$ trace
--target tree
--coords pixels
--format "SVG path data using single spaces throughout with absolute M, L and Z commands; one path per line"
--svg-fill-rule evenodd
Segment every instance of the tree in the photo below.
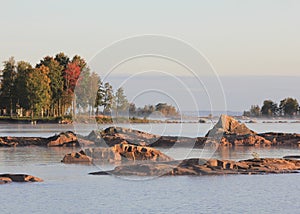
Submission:
M 104 106 L 103 113 L 107 115 L 110 114 L 113 106 L 114 100 L 113 89 L 111 85 L 107 82 L 104 84 L 105 94 L 104 99 L 104 103 L 103 108 Z
M 284 116 L 292 116 L 294 115 L 298 112 L 299 108 L 299 104 L 297 100 L 292 98 L 286 98 L 282 100 L 281 100 L 279 108 L 281 112 Z
M 80 68 L 76 63 L 72 62 L 70 62 L 67 66 L 64 72 L 64 82 L 63 101 L 63 108 L 65 113 L 66 109 L 66 108 L 70 107 L 72 104 L 73 99 L 74 101 L 74 90 L 79 77 L 81 72 Z
M 65 54 L 61 52 L 61 53 L 56 54 L 55 58 L 54 58 L 65 70 L 70 61 L 69 57 L 65 55 Z
M 157 111 L 159 111 L 165 116 L 175 116 L 179 115 L 179 114 L 174 106 L 166 104 L 167 103 L 158 103 L 155 107 L 156 112 Z
M 261 110 L 259 106 L 257 105 L 252 105 L 250 109 L 250 116 L 259 117 L 261 113 Z
M 136 115 L 136 105 L 134 103 L 130 103 L 129 106 L 129 115 L 132 117 Z
M 27 83 L 30 73 L 34 72 L 32 66 L 27 62 L 21 61 L 17 63 L 17 74 L 15 82 L 15 96 L 17 100 L 17 105 L 18 105 L 22 108 L 27 109 L 25 110 L 30 110 L 29 99 L 29 93 L 30 93 Z
M 4 68 L 2 72 L 3 72 L 2 86 L 0 93 L 2 106 L 3 108 L 8 109 L 6 110 L 11 113 L 10 114 L 11 117 L 15 109 L 16 104 L 15 93 L 15 80 L 17 75 L 15 61 L 13 57 L 12 57 L 8 59 L 10 60 L 4 62 Z
M 105 105 L 105 89 L 102 81 L 101 80 L 100 76 L 99 79 L 99 83 L 97 92 L 96 97 L 95 103 L 94 107 L 96 108 L 96 114 L 100 113 L 99 112 L 99 107 L 101 107 Z
M 49 72 L 49 68 L 43 65 L 40 66 L 40 67 L 33 69 L 31 73 L 29 75 L 27 82 L 29 93 L 29 103 L 31 107 L 32 113 L 32 117 L 37 116 L 44 116 L 44 112 L 48 110 L 49 108 L 51 96 L 50 91 L 50 80 L 48 76 Z
M 64 68 L 59 62 L 52 57 L 48 56 L 47 56 L 36 66 L 39 67 L 43 65 L 49 68 L 48 78 L 49 77 L 50 78 L 51 100 L 50 111 L 52 116 L 61 116 L 61 110 L 60 112 L 61 107 L 61 103 L 64 86 L 63 72 Z
M 264 116 L 276 116 L 278 112 L 278 105 L 274 102 L 271 100 L 265 100 L 261 109 L 261 114 Z
M 124 114 L 128 109 L 129 104 L 127 99 L 124 93 L 124 91 L 122 87 L 121 87 L 117 89 L 115 96 L 115 103 L 114 108 L 116 115 L 116 117 L 118 117 L 119 113 Z

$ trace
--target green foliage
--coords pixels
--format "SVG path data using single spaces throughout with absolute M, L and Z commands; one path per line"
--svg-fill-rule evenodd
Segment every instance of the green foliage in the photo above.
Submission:
M 250 109 L 250 116 L 259 117 L 261 113 L 261 110 L 259 106 L 257 105 L 252 105 Z
M 291 116 L 296 115 L 296 114 L 299 110 L 299 104 L 297 100 L 292 98 L 285 98 L 287 99 L 283 99 L 280 103 L 280 106 L 279 107 L 281 111 L 281 113 L 285 116 Z
M 265 100 L 261 109 L 261 114 L 264 116 L 276 116 L 278 112 L 278 105 L 274 102 L 271 100 Z
M 15 111 L 16 100 L 14 94 L 15 96 L 15 80 L 17 75 L 15 61 L 13 57 L 12 56 L 9 60 L 4 62 L 4 69 L 2 70 L 3 74 L 2 86 L 1 88 L 0 95 L 1 103 L 1 107 L 7 109 L 7 110 L 10 114 L 12 116 L 14 109 Z

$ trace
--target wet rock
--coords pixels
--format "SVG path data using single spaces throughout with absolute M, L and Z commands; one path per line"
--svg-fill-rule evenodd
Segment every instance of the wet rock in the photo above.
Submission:
M 76 152 L 74 153 L 68 154 L 63 158 L 62 162 L 67 163 L 77 163 L 88 162 L 88 163 L 92 162 L 115 163 L 119 163 L 131 161 L 169 161 L 173 159 L 156 149 L 150 147 L 142 146 L 138 146 L 130 144 L 124 141 L 122 143 L 114 145 L 113 147 L 103 148 L 98 147 L 85 149 L 85 151 Z
M 80 146 L 76 136 L 73 132 L 69 131 L 68 132 L 62 133 L 59 134 L 59 135 L 48 138 L 48 141 L 47 146 L 50 147 L 76 147 Z
M 11 183 L 12 181 L 10 178 L 6 177 L 0 177 L 0 184 L 2 184 Z
M 88 163 L 88 164 L 92 163 L 92 158 L 86 155 L 84 151 L 81 150 L 80 152 L 75 152 L 68 154 L 66 154 L 61 162 L 66 163 Z
M 40 182 L 44 181 L 42 179 L 31 175 L 23 174 L 0 174 L 0 181 L 2 181 L 6 183 L 13 182 Z

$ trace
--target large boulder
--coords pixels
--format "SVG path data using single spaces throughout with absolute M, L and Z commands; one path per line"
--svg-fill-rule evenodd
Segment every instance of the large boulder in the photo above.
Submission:
M 256 134 L 255 132 L 251 130 L 244 124 L 239 123 L 236 119 L 227 115 L 221 115 L 218 122 L 216 124 L 206 135 L 207 137 L 219 136 L 225 134 L 247 135 L 250 134 Z

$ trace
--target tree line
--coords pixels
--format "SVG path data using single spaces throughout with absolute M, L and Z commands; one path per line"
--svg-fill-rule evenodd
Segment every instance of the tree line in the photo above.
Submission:
M 61 117 L 67 115 L 73 116 L 75 112 L 79 114 L 88 112 L 90 116 L 99 114 L 110 115 L 114 112 L 114 117 L 128 113 L 132 116 L 148 116 L 155 111 L 160 111 L 166 116 L 172 115 L 177 115 L 178 113 L 175 107 L 162 103 L 155 106 L 147 105 L 143 108 L 136 108 L 135 103 L 129 103 L 121 86 L 114 92 L 113 88 L 109 82 L 103 82 L 97 73 L 91 72 L 85 60 L 81 57 L 77 55 L 71 58 L 63 53 L 59 53 L 54 56 L 46 56 L 37 64 L 33 67 L 29 62 L 22 61 L 16 62 L 13 57 L 3 62 L 2 78 L 0 86 L 0 115 L 14 116 L 23 117 L 21 116 L 36 117 Z
M 268 117 L 278 117 L 282 116 L 287 117 L 292 117 L 298 115 L 299 115 L 300 111 L 298 100 L 293 98 L 289 97 L 282 100 L 281 100 L 279 104 L 271 100 L 266 100 L 264 101 L 262 106 L 256 105 L 252 105 L 249 111 L 244 111 L 244 116 L 261 117 L 261 116 Z

